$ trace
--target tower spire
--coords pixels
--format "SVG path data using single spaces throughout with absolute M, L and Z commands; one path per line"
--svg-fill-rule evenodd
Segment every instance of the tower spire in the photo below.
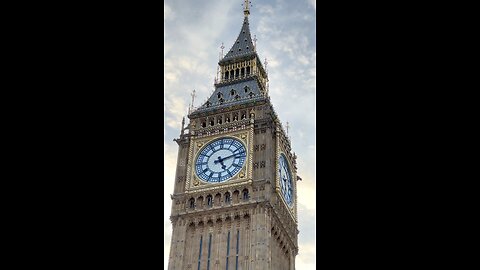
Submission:
M 249 9 L 249 5 L 250 1 L 248 0 L 244 0 L 244 14 L 246 18 L 250 13 Z

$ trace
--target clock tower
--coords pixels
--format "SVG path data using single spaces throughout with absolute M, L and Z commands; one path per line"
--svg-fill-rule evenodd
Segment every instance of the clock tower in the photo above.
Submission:
M 172 196 L 171 220 L 173 229 L 168 266 L 169 270 L 201 269 L 214 270 L 291 270 L 295 269 L 295 257 L 298 252 L 297 178 L 296 156 L 291 150 L 290 141 L 270 101 L 268 93 L 268 77 L 264 66 L 260 60 L 250 33 L 248 16 L 250 15 L 249 2 L 244 0 L 244 18 L 239 35 L 231 48 L 218 63 L 219 77 L 214 84 L 215 90 L 205 103 L 189 112 L 189 124 L 185 128 L 183 119 L 180 137 L 175 139 L 179 147 L 174 189 Z

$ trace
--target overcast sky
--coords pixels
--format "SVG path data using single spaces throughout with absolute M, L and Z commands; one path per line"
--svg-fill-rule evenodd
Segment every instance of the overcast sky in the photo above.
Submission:
M 315 269 L 315 170 L 320 169 L 316 167 L 315 156 L 316 146 L 315 137 L 316 51 L 316 5 L 314 0 L 251 0 L 252 4 L 249 20 L 251 34 L 257 36 L 257 52 L 263 62 L 267 57 L 269 80 L 269 93 L 275 109 L 285 128 L 289 121 L 292 150 L 297 154 L 298 174 L 304 181 L 297 182 L 299 221 L 299 253 L 296 259 L 296 269 Z M 178 147 L 173 139 L 179 137 L 182 117 L 186 116 L 192 90 L 196 90 L 195 106 L 202 105 L 214 89 L 213 85 L 222 41 L 225 47 L 225 53 L 232 47 L 240 31 L 243 21 L 243 0 L 164 0 L 164 80 L 165 94 L 164 98 L 165 166 L 164 222 L 165 270 L 167 268 L 172 229 L 169 219 L 171 211 L 171 202 L 170 195 L 173 191 Z

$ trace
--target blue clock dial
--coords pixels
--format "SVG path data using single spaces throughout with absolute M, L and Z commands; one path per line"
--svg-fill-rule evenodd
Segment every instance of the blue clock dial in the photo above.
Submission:
M 283 152 L 280 156 L 279 161 L 279 168 L 280 184 L 282 196 L 283 196 L 288 205 L 292 205 L 293 199 L 293 188 L 291 172 L 286 158 Z
M 209 182 L 222 182 L 226 181 L 237 174 L 244 165 L 246 158 L 246 148 L 239 140 L 231 138 L 221 138 L 206 145 L 202 148 L 197 157 L 195 163 L 195 171 L 198 177 L 204 181 Z

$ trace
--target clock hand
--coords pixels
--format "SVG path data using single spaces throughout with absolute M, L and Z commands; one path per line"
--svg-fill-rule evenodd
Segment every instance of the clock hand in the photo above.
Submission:
M 222 166 L 222 169 L 224 169 L 227 167 L 223 164 L 223 160 L 220 155 L 219 157 L 218 155 L 218 160 L 216 160 L 215 159 L 214 164 L 217 164 L 219 161 Z
M 214 163 L 215 164 L 219 162 L 221 162 L 225 160 L 240 154 L 242 154 L 245 152 L 239 152 L 241 153 L 234 154 L 229 156 L 222 159 L 221 157 L 217 158 L 220 160 L 215 160 Z

